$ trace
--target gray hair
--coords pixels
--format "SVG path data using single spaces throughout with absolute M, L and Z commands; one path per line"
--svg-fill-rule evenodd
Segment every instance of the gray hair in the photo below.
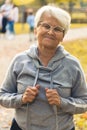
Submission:
M 65 30 L 64 33 L 65 34 L 68 30 L 70 28 L 71 18 L 68 12 L 58 7 L 54 6 L 47 5 L 42 7 L 36 12 L 35 19 L 35 27 L 37 27 L 39 22 L 40 22 L 40 20 L 43 14 L 45 13 L 49 13 L 58 20 L 64 29 Z

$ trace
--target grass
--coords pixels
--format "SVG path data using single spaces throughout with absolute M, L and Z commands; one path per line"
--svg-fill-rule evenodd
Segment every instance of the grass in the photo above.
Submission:
M 78 40 L 69 42 L 68 43 L 64 43 L 64 46 L 66 49 L 68 51 L 79 59 L 86 74 L 87 74 L 87 40 L 81 39 Z
M 76 24 L 72 23 L 70 27 L 71 28 L 76 28 L 87 27 L 87 23 L 83 24 L 85 23 L 76 23 L 78 24 L 74 23 Z

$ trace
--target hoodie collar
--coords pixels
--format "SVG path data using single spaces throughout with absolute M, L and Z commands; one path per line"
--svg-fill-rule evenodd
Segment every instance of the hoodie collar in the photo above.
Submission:
M 56 52 L 54 56 L 51 60 L 53 62 L 59 60 L 63 58 L 67 55 L 69 54 L 64 48 L 64 47 L 60 45 L 59 47 L 58 45 Z M 39 59 L 38 54 L 38 47 L 34 45 L 35 46 L 31 46 L 29 50 L 27 50 L 27 55 L 32 58 L 35 59 Z

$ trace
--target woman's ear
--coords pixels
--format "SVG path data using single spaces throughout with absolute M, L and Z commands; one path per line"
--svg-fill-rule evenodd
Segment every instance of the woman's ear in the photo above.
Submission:
M 62 42 L 64 38 L 64 33 L 60 38 L 60 42 Z

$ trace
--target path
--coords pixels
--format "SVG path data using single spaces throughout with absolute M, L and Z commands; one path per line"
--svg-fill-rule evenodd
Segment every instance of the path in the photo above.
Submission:
M 64 39 L 64 41 L 69 41 L 83 38 L 87 38 L 87 26 L 86 28 L 82 28 L 72 29 L 69 30 Z
M 29 40 L 29 35 L 27 34 L 22 34 L 24 35 L 20 35 L 14 36 L 16 37 L 12 40 L 8 40 L 4 38 L 0 38 L 0 69 L 1 67 L 0 74 L 0 85 L 3 80 L 3 78 L 8 67 L 10 62 L 15 54 L 19 52 L 29 48 L 30 45 Z M 0 130 L 9 130 L 9 129 L 11 122 L 14 112 L 15 111 L 11 109 L 7 109 L 0 106 Z M 75 29 L 69 30 L 64 39 L 64 41 L 68 41 L 77 39 L 81 38 L 79 39 L 83 38 L 87 38 L 87 28 L 78 28 L 80 29 Z

